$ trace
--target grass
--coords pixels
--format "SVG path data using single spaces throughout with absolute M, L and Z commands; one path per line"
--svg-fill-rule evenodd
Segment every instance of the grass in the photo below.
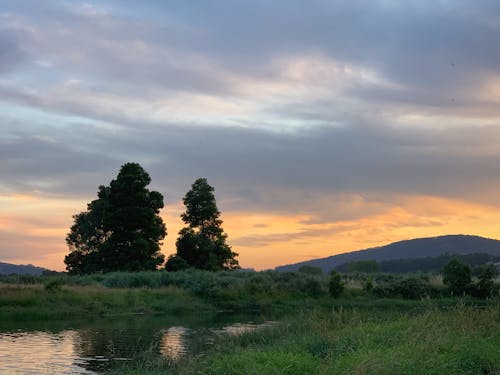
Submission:
M 496 303 L 484 309 L 477 309 L 461 303 L 444 310 L 432 304 L 423 303 L 419 313 L 402 312 L 397 309 L 389 310 L 361 310 L 349 308 L 328 309 L 318 308 L 286 317 L 278 326 L 247 333 L 240 336 L 221 338 L 210 351 L 198 356 L 188 357 L 176 365 L 159 360 L 142 361 L 138 366 L 115 369 L 116 374 L 205 374 L 209 375 L 308 374 L 498 374 L 500 370 L 500 312 Z
M 185 313 L 202 312 L 206 314 L 215 312 L 213 307 L 202 300 L 193 296 L 183 289 L 172 286 L 155 289 L 112 289 L 101 286 L 63 286 L 47 288 L 41 285 L 19 285 L 5 284 L 0 287 L 0 321 L 26 321 L 69 318 L 74 319 L 92 316 L 101 317 L 115 315 Z
M 448 298 L 438 276 L 426 280 L 415 275 L 409 285 L 402 276 L 382 275 L 372 277 L 376 286 L 397 286 L 411 291 L 422 284 L 429 285 L 435 299 L 404 292 L 397 294 L 408 298 L 381 298 L 362 290 L 363 280 L 350 276 L 346 278 L 348 287 L 342 298 L 334 299 L 328 295 L 328 276 L 270 272 L 225 272 L 215 273 L 188 270 L 176 273 L 159 272 L 117 273 L 76 277 L 63 276 L 37 277 L 0 277 L 0 323 L 41 321 L 85 317 L 112 317 L 118 315 L 150 314 L 209 315 L 221 311 L 254 311 L 278 314 L 280 323 L 276 326 L 233 337 L 224 336 L 216 341 L 212 348 L 200 355 L 189 355 L 174 364 L 159 356 L 155 350 L 138 355 L 137 359 L 111 371 L 117 374 L 221 374 L 249 375 L 254 374 L 500 374 L 500 299 L 479 300 L 470 298 Z

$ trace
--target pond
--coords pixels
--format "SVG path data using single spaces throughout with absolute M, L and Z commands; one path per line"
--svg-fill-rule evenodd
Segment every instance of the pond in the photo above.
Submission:
M 146 352 L 174 361 L 178 360 L 188 353 L 201 353 L 209 347 L 219 335 L 234 335 L 272 325 L 277 323 L 262 316 L 248 315 L 220 314 L 209 319 L 201 317 L 181 317 L 121 316 L 82 321 L 24 323 L 15 326 L 0 322 L 0 374 L 94 374 L 103 372 L 126 361 L 133 361 Z

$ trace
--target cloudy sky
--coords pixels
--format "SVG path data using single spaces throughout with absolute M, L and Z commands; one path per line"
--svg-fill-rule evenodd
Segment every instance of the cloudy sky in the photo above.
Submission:
M 164 193 L 166 206 L 162 213 L 169 233 L 162 250 L 167 255 L 175 252 L 174 242 L 181 227 L 182 197 L 196 178 L 205 176 L 214 188 L 226 232 L 242 266 L 261 269 L 415 237 L 460 233 L 500 238 L 500 3 L 496 1 L 397 0 L 363 1 L 300 0 L 210 1 L 118 1 L 0 0 L 0 261 L 35 264 L 62 271 L 66 248 L 64 239 L 75 213 L 81 212 L 96 195 L 98 185 L 110 183 L 124 162 L 139 162 L 153 177 L 151 188 Z

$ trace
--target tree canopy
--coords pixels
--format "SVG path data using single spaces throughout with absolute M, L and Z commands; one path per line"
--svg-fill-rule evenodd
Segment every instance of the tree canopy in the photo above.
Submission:
M 177 253 L 168 259 L 166 269 L 171 271 L 188 267 L 209 270 L 219 270 L 240 268 L 236 259 L 237 255 L 226 242 L 227 236 L 221 226 L 220 212 L 217 207 L 213 187 L 209 185 L 205 178 L 199 178 L 193 184 L 183 199 L 186 209 L 181 218 L 187 226 L 180 230 L 176 245 Z
M 87 205 L 87 210 L 74 216 L 74 223 L 66 239 L 70 252 L 65 258 L 66 268 L 70 273 L 83 274 L 96 272 L 154 270 L 164 262 L 164 256 L 160 252 L 161 242 L 166 235 L 166 227 L 158 213 L 163 206 L 163 195 L 156 191 L 149 191 L 146 187 L 152 181 L 149 175 L 138 163 L 127 163 L 122 166 L 116 179 L 112 180 L 109 186 L 100 186 L 98 192 L 98 198 Z

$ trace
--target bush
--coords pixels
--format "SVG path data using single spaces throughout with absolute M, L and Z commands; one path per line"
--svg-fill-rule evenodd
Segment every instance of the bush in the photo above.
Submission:
M 61 290 L 63 283 L 62 279 L 58 278 L 52 278 L 54 279 L 49 279 L 44 285 L 44 289 L 48 292 L 55 292 Z
M 324 294 L 324 291 L 321 284 L 318 279 L 312 278 L 307 278 L 304 283 L 303 292 L 312 297 L 319 297 Z
M 323 271 L 320 267 L 316 267 L 307 265 L 302 265 L 298 270 L 298 272 L 307 274 L 312 275 L 320 275 L 324 272 Z
M 453 295 L 463 295 L 467 293 L 470 289 L 471 283 L 471 272 L 470 267 L 464 264 L 455 258 L 450 261 L 443 269 L 443 283 L 448 286 L 449 291 Z
M 478 278 L 478 282 L 472 286 L 471 290 L 471 294 L 476 297 L 481 298 L 489 298 L 495 296 L 498 292 L 494 282 L 497 272 L 496 268 L 493 264 L 489 264 L 482 267 L 479 272 Z
M 420 299 L 426 297 L 434 297 L 439 294 L 439 290 L 434 287 L 420 278 L 411 277 L 390 283 L 385 283 L 375 286 L 372 291 L 375 296 L 386 298 Z
M 334 271 L 331 271 L 330 275 L 329 288 L 330 295 L 335 298 L 339 297 L 343 292 L 345 288 L 345 283 L 342 281 L 341 276 L 338 272 Z

